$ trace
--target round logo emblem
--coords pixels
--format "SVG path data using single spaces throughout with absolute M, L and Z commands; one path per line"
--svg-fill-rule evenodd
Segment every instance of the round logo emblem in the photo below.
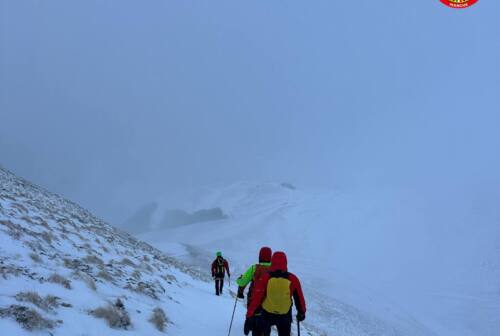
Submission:
M 440 0 L 442 3 L 452 8 L 460 9 L 462 8 L 466 8 L 471 6 L 478 2 L 478 0 Z

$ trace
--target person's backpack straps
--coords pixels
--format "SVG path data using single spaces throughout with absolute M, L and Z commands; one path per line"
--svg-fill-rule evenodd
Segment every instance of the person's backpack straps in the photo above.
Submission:
M 217 258 L 217 274 L 219 275 L 224 274 L 224 259 L 222 258 Z

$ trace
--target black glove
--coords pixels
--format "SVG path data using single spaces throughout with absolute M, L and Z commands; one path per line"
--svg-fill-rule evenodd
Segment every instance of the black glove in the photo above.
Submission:
M 244 334 L 247 335 L 252 331 L 254 323 L 254 318 L 252 317 L 248 318 L 246 318 L 244 326 Z
M 296 317 L 299 322 L 301 322 L 305 320 L 305 314 L 303 313 L 299 313 L 301 312 L 297 313 Z
M 237 298 L 244 299 L 244 287 L 239 287 L 238 289 Z

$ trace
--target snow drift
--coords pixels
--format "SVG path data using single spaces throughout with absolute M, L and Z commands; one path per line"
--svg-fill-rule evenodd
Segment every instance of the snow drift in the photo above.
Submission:
M 463 193 L 466 189 L 451 191 L 447 189 L 420 190 L 416 187 L 404 190 L 352 190 L 348 192 L 289 188 L 278 183 L 239 183 L 224 187 L 206 188 L 175 202 L 189 212 L 205 208 L 220 207 L 229 217 L 216 223 L 200 223 L 143 234 L 141 238 L 166 251 L 175 252 L 177 257 L 191 264 L 201 267 L 209 262 L 209 257 L 215 250 L 222 249 L 235 267 L 235 274 L 243 273 L 245 267 L 256 261 L 258 248 L 263 245 L 286 251 L 289 256 L 290 270 L 301 277 L 310 311 L 306 322 L 334 335 L 443 335 L 494 336 L 500 324 L 500 231 L 499 226 L 500 211 L 493 200 L 500 199 L 498 193 L 491 189 L 491 193 Z

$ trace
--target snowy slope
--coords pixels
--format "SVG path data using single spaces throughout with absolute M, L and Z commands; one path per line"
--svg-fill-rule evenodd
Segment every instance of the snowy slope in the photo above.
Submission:
M 215 250 L 222 249 L 231 262 L 234 274 L 238 274 L 255 261 L 258 248 L 264 244 L 286 251 L 289 256 L 289 266 L 302 280 L 309 308 L 305 326 L 309 335 L 403 335 L 465 335 L 494 336 L 500 325 L 500 248 L 497 212 L 490 205 L 496 202 L 477 198 L 471 209 L 463 203 L 449 204 L 440 212 L 432 208 L 439 194 L 424 201 L 400 193 L 396 210 L 389 196 L 380 191 L 373 195 L 330 192 L 304 192 L 273 184 L 242 183 L 198 193 L 178 201 L 173 207 L 189 211 L 220 207 L 229 218 L 218 222 L 198 223 L 145 234 L 143 238 L 163 252 L 108 225 L 77 205 L 31 184 L 0 168 L 0 330 L 7 335 L 43 334 L 64 335 L 162 335 L 149 320 L 155 308 L 161 308 L 167 317 L 166 333 L 170 335 L 226 335 L 235 297 L 226 292 L 223 297 L 215 297 L 208 277 L 208 266 Z M 132 324 L 121 323 L 126 329 L 110 328 L 104 319 L 97 318 L 92 314 L 97 308 L 115 304 L 118 298 L 123 302 Z M 240 303 L 237 307 L 233 335 L 241 334 L 245 307 Z M 28 332 L 23 325 L 42 328 Z M 469 221 L 475 221 L 474 230 L 467 230 Z M 437 225 L 438 221 L 449 223 L 453 228 Z M 158 210 L 170 208 L 170 204 L 160 204 Z M 404 229 L 396 223 L 409 221 Z M 422 215 L 431 213 L 434 221 Z
M 190 211 L 206 208 L 220 207 L 230 218 L 217 222 L 195 224 L 141 235 L 141 238 L 166 251 L 176 252 L 177 257 L 202 269 L 209 263 L 214 251 L 222 249 L 233 264 L 235 275 L 243 272 L 244 268 L 255 261 L 258 248 L 263 245 L 286 251 L 289 256 L 290 270 L 299 275 L 303 282 L 310 309 L 306 324 L 332 335 L 358 336 L 371 335 L 468 335 L 494 336 L 500 325 L 500 287 L 497 280 L 500 274 L 498 213 L 494 211 L 485 217 L 485 209 L 470 209 L 465 202 L 444 203 L 436 193 L 421 200 L 408 193 L 398 192 L 396 198 L 391 192 L 381 190 L 371 193 L 305 192 L 284 187 L 280 184 L 237 183 L 228 187 L 207 189 L 183 200 L 176 199 L 174 206 Z M 472 230 L 468 230 L 469 221 L 479 222 Z
M 234 301 L 227 291 L 223 297 L 214 297 L 211 283 L 207 281 L 206 273 L 199 273 L 148 245 L 108 225 L 77 205 L 27 182 L 0 168 L 0 329 L 2 335 L 133 335 L 185 335 L 208 334 L 220 335 L 226 333 Z M 93 315 L 97 308 L 110 306 L 120 314 L 115 328 L 110 328 L 106 321 Z M 161 308 L 167 316 L 166 331 L 161 332 L 149 321 L 155 308 Z M 131 322 L 129 326 L 123 310 L 115 306 L 117 299 L 121 300 Z M 241 331 L 242 325 L 239 320 L 234 327 Z

